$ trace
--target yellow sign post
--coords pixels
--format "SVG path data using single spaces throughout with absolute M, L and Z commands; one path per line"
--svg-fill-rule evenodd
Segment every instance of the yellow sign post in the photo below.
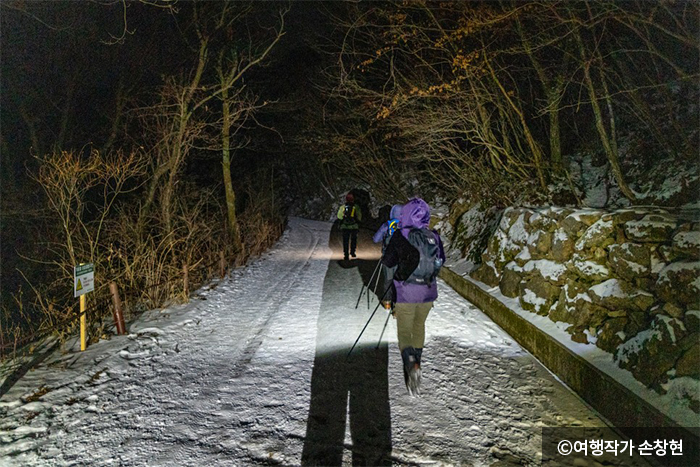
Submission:
M 74 267 L 74 297 L 80 297 L 80 335 L 81 351 L 86 350 L 87 336 L 86 303 L 86 294 L 94 290 L 94 269 L 93 264 L 81 264 Z
M 81 351 L 84 351 L 86 349 L 87 331 L 86 326 L 87 328 L 86 315 L 85 311 L 86 309 L 86 295 L 80 295 L 80 339 Z

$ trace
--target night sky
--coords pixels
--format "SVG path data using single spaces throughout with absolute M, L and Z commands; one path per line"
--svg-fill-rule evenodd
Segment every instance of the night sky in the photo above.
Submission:
M 119 2 L 2 2 L 2 127 L 3 169 L 18 172 L 27 158 L 32 141 L 21 112 L 31 115 L 37 127 L 41 148 L 31 148 L 37 154 L 49 151 L 51 142 L 59 138 L 66 105 L 71 97 L 67 129 L 63 136 L 63 148 L 79 148 L 88 143 L 99 145 L 106 137 L 113 117 L 116 93 L 120 85 L 125 86 L 134 103 L 146 103 L 155 87 L 161 84 L 164 76 L 187 73 L 192 65 L 196 44 L 191 25 L 191 2 L 178 2 L 171 10 L 129 1 L 126 10 L 126 34 L 124 34 L 123 8 Z M 307 89 L 320 57 L 310 43 L 318 38 L 324 28 L 323 6 L 310 2 L 295 2 L 286 17 L 286 34 L 262 67 L 252 70 L 246 84 L 254 87 L 269 101 L 291 98 L 300 89 Z M 288 5 L 283 2 L 258 2 L 249 26 L 269 27 L 276 11 Z

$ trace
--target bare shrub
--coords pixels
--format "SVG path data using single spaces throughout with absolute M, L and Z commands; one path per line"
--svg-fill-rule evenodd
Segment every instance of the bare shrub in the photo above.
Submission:
M 284 218 L 281 205 L 275 195 L 273 178 L 271 172 L 262 171 L 261 173 L 252 175 L 245 184 L 243 189 L 245 196 L 248 201 L 239 219 L 241 230 L 244 234 L 242 238 L 243 242 L 243 253 L 235 261 L 237 265 L 244 264 L 248 258 L 259 255 L 272 246 L 280 237 L 284 228 Z

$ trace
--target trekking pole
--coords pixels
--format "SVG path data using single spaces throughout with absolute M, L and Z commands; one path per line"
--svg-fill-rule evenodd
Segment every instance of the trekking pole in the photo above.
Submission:
M 376 296 L 378 284 L 379 282 L 379 278 L 381 274 L 377 274 L 375 282 L 374 293 Z M 369 292 L 369 288 L 368 290 L 367 296 L 368 300 L 368 311 L 369 309 L 370 301 Z M 371 286 L 371 281 L 370 284 Z M 381 298 L 380 301 L 381 303 Z M 381 259 L 380 260 L 381 262 Z
M 368 291 L 369 291 L 369 287 L 381 263 L 381 258 L 380 258 L 370 279 L 368 283 L 367 290 Z M 356 304 L 355 309 L 357 309 L 359 305 L 359 301 L 360 301 L 365 288 L 365 286 L 364 281 L 362 285 L 361 291 Z M 369 303 L 368 305 L 368 310 L 369 308 Z
M 391 288 L 392 286 L 391 284 L 386 290 L 382 297 L 379 301 L 367 322 L 358 336 L 358 337 L 350 350 L 347 355 L 346 360 L 348 360 L 352 352 L 359 341 L 362 335 L 372 319 L 374 315 L 378 309 L 381 303 L 381 300 L 383 300 Z
M 387 315 L 387 317 L 381 334 L 377 345 L 375 349 L 376 350 L 378 350 L 380 345 L 382 341 L 383 335 L 387 326 L 389 319 L 392 315 L 393 314 L 393 310 L 390 310 Z

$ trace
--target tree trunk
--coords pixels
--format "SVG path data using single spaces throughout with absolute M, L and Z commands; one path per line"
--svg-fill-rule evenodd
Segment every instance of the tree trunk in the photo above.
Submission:
M 38 118 L 30 114 L 23 102 L 20 105 L 20 113 L 24 121 L 27 126 L 29 132 L 31 144 L 31 148 L 34 154 L 40 156 L 44 156 L 43 148 L 40 144 L 37 128 L 37 124 Z
M 108 138 L 101 150 L 102 153 L 108 153 L 112 148 L 117 138 L 118 133 L 121 127 L 122 119 L 127 103 L 127 92 L 123 76 L 122 76 L 117 87 L 115 101 L 115 112 Z
M 543 165 L 543 159 L 541 150 L 537 142 L 531 133 L 522 110 L 512 99 L 497 76 L 489 60 L 485 60 L 491 76 L 506 101 L 517 115 L 519 119 L 525 139 L 532 154 L 538 180 L 542 189 L 546 191 L 547 185 Z
M 223 115 L 222 138 L 222 166 L 229 226 L 231 234 L 232 244 L 232 251 L 235 255 L 239 254 L 242 249 L 240 234 L 237 221 L 235 203 L 235 194 L 232 183 L 230 167 L 231 158 L 230 149 L 230 138 L 231 118 L 229 96 L 228 88 L 222 83 L 223 87 L 222 92 Z
M 547 97 L 547 110 L 549 121 L 550 157 L 553 169 L 557 173 L 561 173 L 562 169 L 561 139 L 560 133 L 559 104 L 564 87 L 563 84 L 563 79 L 560 75 L 556 79 L 556 84 L 547 75 L 542 65 L 535 55 L 530 42 L 523 30 L 520 20 L 516 18 L 518 31 L 525 50 L 536 72 Z
M 598 101 L 598 97 L 590 72 L 590 63 L 586 58 L 585 50 L 582 39 L 578 30 L 575 30 L 575 36 L 583 65 L 583 69 L 585 81 L 595 119 L 595 124 L 614 177 L 623 195 L 631 201 L 635 201 L 636 197 L 627 184 L 624 178 L 619 162 L 616 144 L 609 134 L 605 126 L 603 114 Z
M 560 173 L 562 169 L 561 136 L 559 102 L 561 92 L 558 89 L 547 91 L 548 100 L 548 104 L 550 107 L 549 113 L 550 145 L 550 156 L 552 163 L 555 172 Z

